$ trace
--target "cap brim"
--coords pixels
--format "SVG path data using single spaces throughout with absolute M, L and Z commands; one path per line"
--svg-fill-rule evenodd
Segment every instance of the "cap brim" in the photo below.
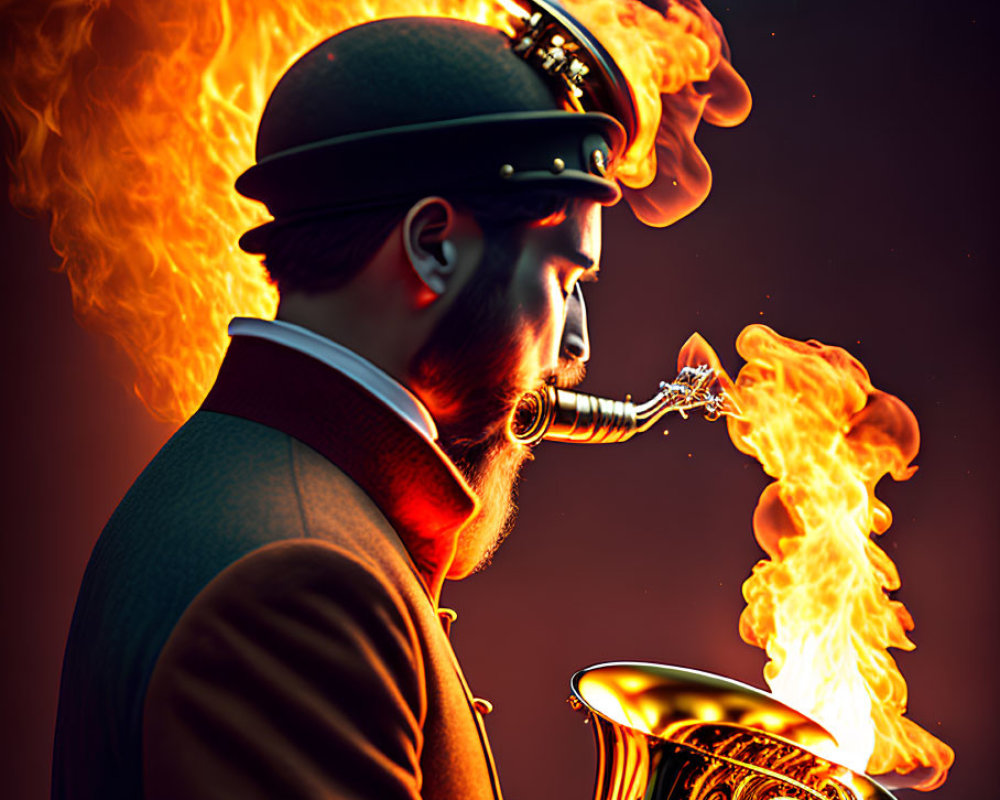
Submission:
M 502 192 L 536 190 L 590 197 L 608 206 L 620 200 L 621 190 L 609 171 L 626 143 L 622 125 L 606 114 L 554 111 L 489 115 L 350 135 L 284 151 L 261 161 L 238 178 L 236 188 L 243 195 L 264 202 L 276 219 L 243 234 L 239 246 L 249 253 L 263 253 L 270 233 L 278 227 L 346 211 L 386 205 L 437 193 L 444 196 L 461 192 Z

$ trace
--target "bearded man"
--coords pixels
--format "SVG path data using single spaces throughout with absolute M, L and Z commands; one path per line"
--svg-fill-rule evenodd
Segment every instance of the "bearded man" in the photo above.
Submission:
M 482 716 L 489 706 L 470 693 L 446 635 L 453 613 L 437 604 L 444 579 L 465 577 L 488 559 L 510 523 L 512 486 L 528 451 L 508 435 L 508 421 L 520 395 L 550 382 L 570 384 L 581 378 L 590 347 L 581 284 L 596 278 L 600 253 L 600 209 L 622 195 L 608 170 L 627 145 L 634 114 L 624 81 L 600 48 L 579 47 L 620 82 L 603 86 L 604 111 L 567 110 L 567 80 L 530 64 L 498 30 L 447 19 L 381 20 L 344 31 L 300 58 L 275 88 L 260 124 L 256 165 L 241 177 L 236 188 L 267 205 L 275 220 L 244 235 L 241 247 L 260 255 L 281 296 L 276 320 L 234 319 L 229 350 L 206 402 L 150 463 L 116 510 L 95 548 L 81 589 L 66 652 L 57 725 L 53 795 L 62 798 L 499 798 Z

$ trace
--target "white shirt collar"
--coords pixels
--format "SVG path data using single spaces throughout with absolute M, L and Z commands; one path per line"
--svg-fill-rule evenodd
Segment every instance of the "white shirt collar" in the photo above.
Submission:
M 353 351 L 337 343 L 303 327 L 283 321 L 241 317 L 234 317 L 227 330 L 230 336 L 251 336 L 272 341 L 300 352 L 318 360 L 353 380 L 395 412 L 421 435 L 429 441 L 436 441 L 438 437 L 436 426 L 429 412 L 420 400 L 401 384 L 378 367 Z

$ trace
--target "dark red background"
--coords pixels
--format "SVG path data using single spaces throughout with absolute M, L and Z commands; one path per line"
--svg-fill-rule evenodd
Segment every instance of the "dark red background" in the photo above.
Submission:
M 705 207 L 669 230 L 644 229 L 621 207 L 607 213 L 603 281 L 589 293 L 594 355 L 586 388 L 611 395 L 651 393 L 660 378 L 672 377 L 676 349 L 694 329 L 708 337 L 732 371 L 738 366 L 731 344 L 743 325 L 761 320 L 786 335 L 845 345 L 867 365 L 877 386 L 900 396 L 916 412 L 924 437 L 913 480 L 881 487 L 897 521 L 881 542 L 900 568 L 904 586 L 898 594 L 916 618 L 916 651 L 898 658 L 911 690 L 910 716 L 955 746 L 958 763 L 936 799 L 994 796 L 998 569 L 996 304 L 991 271 L 996 268 L 996 133 L 988 125 L 996 99 L 990 52 L 997 35 L 992 5 L 895 0 L 880 3 L 760 0 L 713 8 L 728 30 L 736 64 L 754 90 L 755 107 L 748 123 L 733 131 L 704 130 L 698 137 L 716 172 L 716 187 Z M 674 420 L 669 438 L 653 435 L 611 447 L 542 446 L 523 483 L 519 526 L 489 570 L 447 590 L 445 600 L 461 611 L 454 637 L 473 689 L 497 703 L 489 727 L 508 798 L 587 798 L 594 767 L 589 728 L 564 703 L 571 672 L 604 659 L 643 659 L 703 668 L 761 685 L 762 654 L 739 641 L 740 585 L 760 554 L 750 533 L 750 515 L 765 480 L 758 466 L 732 449 L 722 425 Z M 80 329 L 73 320 L 67 282 L 57 274 L 44 223 L 19 216 L 3 210 L 3 526 L 0 540 L 4 746 L 0 777 L 4 797 L 37 800 L 47 795 L 49 756 L 62 647 L 86 557 L 105 520 L 138 471 L 172 431 L 150 419 L 124 386 L 129 370 L 104 340 Z

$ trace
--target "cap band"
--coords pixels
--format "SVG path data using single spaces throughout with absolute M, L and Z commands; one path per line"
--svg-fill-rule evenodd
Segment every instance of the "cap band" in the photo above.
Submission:
M 625 147 L 625 132 L 615 118 L 596 112 L 545 111 L 495 114 L 357 133 L 286 150 L 265 158 L 238 178 L 235 186 L 242 195 L 264 202 L 276 220 L 249 231 L 240 239 L 240 247 L 251 253 L 263 252 L 269 232 L 277 225 L 325 215 L 343 209 L 387 204 L 426 195 L 468 191 L 500 192 L 528 188 L 589 196 L 607 205 L 618 201 L 622 193 L 609 168 Z

